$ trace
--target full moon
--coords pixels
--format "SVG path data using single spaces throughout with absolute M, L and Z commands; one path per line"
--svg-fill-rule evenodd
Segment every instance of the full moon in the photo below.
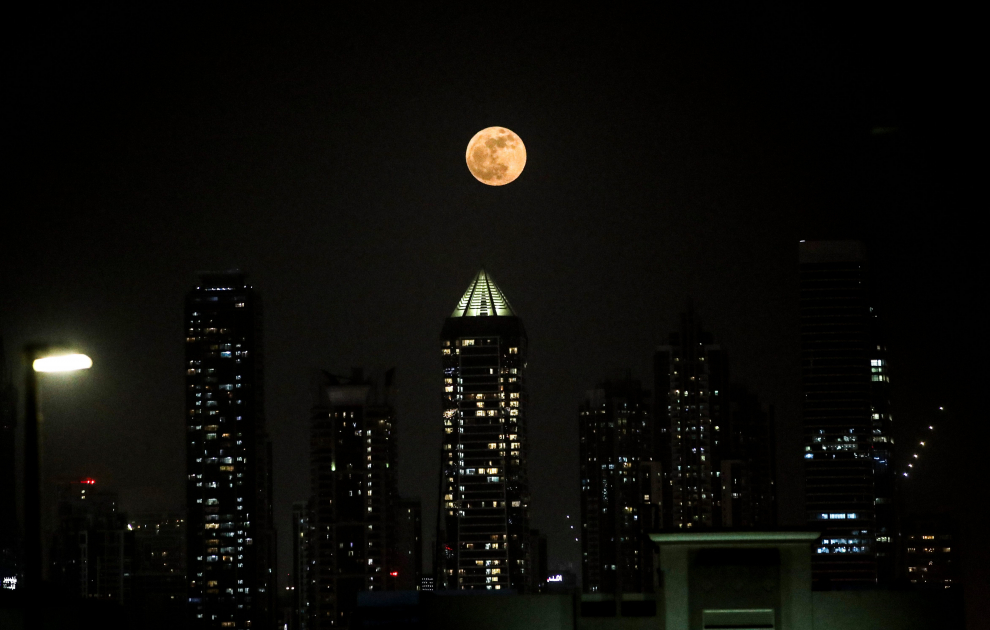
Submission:
M 526 149 L 521 139 L 512 131 L 504 127 L 494 126 L 482 130 L 475 134 L 468 145 L 466 153 L 466 163 L 473 176 L 482 183 L 493 186 L 501 186 L 512 182 L 520 175 L 526 164 Z

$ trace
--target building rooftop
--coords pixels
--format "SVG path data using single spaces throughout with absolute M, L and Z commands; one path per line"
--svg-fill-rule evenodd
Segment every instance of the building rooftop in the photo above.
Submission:
M 649 537 L 654 543 L 673 544 L 711 544 L 717 546 L 728 544 L 748 544 L 757 543 L 764 544 L 805 542 L 809 543 L 817 539 L 821 534 L 817 531 L 792 531 L 724 530 L 722 531 L 709 531 L 657 533 L 650 533 Z
M 487 272 L 482 268 L 474 278 L 451 315 L 453 317 L 502 316 L 516 316 L 504 294 Z

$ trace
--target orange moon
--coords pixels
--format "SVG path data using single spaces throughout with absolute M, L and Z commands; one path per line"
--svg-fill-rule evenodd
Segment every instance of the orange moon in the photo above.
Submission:
M 527 155 L 525 146 L 519 136 L 507 128 L 494 126 L 482 130 L 475 134 L 468 145 L 466 153 L 466 163 L 473 176 L 482 183 L 493 186 L 501 186 L 512 182 L 519 176 L 525 167 Z

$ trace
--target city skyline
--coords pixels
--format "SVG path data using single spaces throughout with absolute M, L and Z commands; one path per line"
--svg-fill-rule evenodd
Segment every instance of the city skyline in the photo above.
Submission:
M 478 46 L 481 11 L 292 15 L 189 16 L 174 7 L 161 12 L 80 11 L 32 21 L 17 37 L 15 180 L 24 218 L 3 232 L 0 329 L 15 387 L 21 388 L 17 350 L 32 339 L 68 341 L 94 358 L 92 371 L 45 380 L 46 466 L 53 477 L 94 478 L 116 490 L 129 511 L 175 510 L 184 504 L 183 353 L 181 299 L 200 270 L 241 268 L 265 296 L 267 424 L 272 440 L 281 583 L 292 564 L 288 534 L 293 502 L 307 499 L 310 370 L 397 366 L 399 493 L 422 498 L 424 543 L 435 531 L 441 403 L 436 330 L 480 266 L 492 272 L 525 319 L 529 346 L 531 526 L 547 534 L 551 567 L 579 567 L 580 557 L 565 517 L 579 514 L 577 410 L 589 385 L 630 374 L 651 388 L 652 360 L 689 301 L 732 358 L 734 375 L 776 410 L 779 520 L 804 525 L 798 246 L 801 239 L 855 239 L 867 244 L 885 331 L 897 446 L 915 444 L 930 423 L 937 428 L 908 479 L 896 486 L 903 502 L 921 512 L 956 511 L 962 537 L 988 518 L 957 478 L 983 485 L 979 448 L 986 436 L 973 400 L 959 395 L 958 374 L 980 376 L 986 368 L 952 336 L 976 325 L 979 244 L 954 198 L 949 103 L 969 101 L 945 96 L 951 47 L 933 52 L 915 36 L 935 27 L 917 17 L 884 15 L 750 14 L 736 8 L 685 16 L 565 17 L 540 9 L 518 20 L 503 49 Z M 476 181 L 464 165 L 464 149 L 472 134 L 492 124 L 513 129 L 527 145 L 526 170 L 510 185 L 490 188 Z M 986 550 L 960 560 L 983 576 Z

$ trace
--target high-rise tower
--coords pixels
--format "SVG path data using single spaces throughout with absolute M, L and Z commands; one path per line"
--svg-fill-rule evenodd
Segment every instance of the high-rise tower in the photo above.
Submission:
M 365 378 L 360 369 L 347 378 L 320 372 L 317 404 L 312 409 L 310 428 L 311 510 L 310 515 L 309 578 L 312 596 L 309 600 L 310 628 L 317 630 L 347 626 L 355 609 L 359 592 L 394 590 L 399 571 L 396 548 L 396 522 L 399 510 L 396 469 L 396 419 L 392 402 L 394 398 L 394 370 L 390 370 L 380 379 Z
M 893 570 L 893 480 L 887 369 L 885 347 L 879 338 L 876 317 L 872 307 L 863 244 L 850 241 L 819 241 L 800 244 L 802 369 L 804 393 L 805 465 L 806 506 L 809 524 L 824 531 L 813 560 L 813 578 L 818 588 L 827 584 L 866 585 L 891 579 Z
M 638 381 L 604 382 L 588 393 L 579 413 L 581 490 L 581 532 L 583 588 L 585 592 L 615 594 L 620 602 L 622 593 L 650 593 L 654 591 L 653 548 L 647 533 L 660 529 L 663 476 L 660 463 L 654 459 L 653 438 L 653 420 L 648 407 L 648 392 L 642 389 Z
M 659 347 L 654 356 L 656 397 L 654 442 L 657 460 L 661 462 L 666 481 L 663 485 L 663 529 L 770 528 L 776 526 L 774 479 L 774 428 L 772 407 L 763 405 L 743 387 L 729 384 L 726 354 L 714 341 L 712 334 L 703 329 L 690 307 L 681 317 L 680 331 L 671 334 L 669 345 Z
M 664 500 L 664 520 L 667 527 L 675 529 L 708 528 L 721 524 L 720 468 L 715 456 L 724 438 L 725 421 L 728 411 L 728 379 L 724 353 L 697 321 L 692 308 L 681 316 L 681 331 L 670 334 L 670 345 L 658 348 L 654 356 L 657 405 L 657 421 L 665 426 L 659 451 L 664 460 L 664 470 L 668 480 Z
M 437 589 L 533 590 L 535 584 L 530 553 L 529 494 L 527 474 L 527 405 L 526 372 L 527 340 L 523 325 L 492 278 L 482 269 L 470 284 L 451 316 L 447 318 L 441 333 L 443 373 L 443 429 L 435 569 Z
M 263 404 L 261 303 L 259 297 L 240 272 L 201 273 L 199 286 L 187 294 L 185 308 L 185 344 L 187 459 L 187 558 L 191 625 L 204 628 L 263 628 L 270 627 L 275 595 L 274 540 L 271 495 L 271 448 L 265 429 Z

